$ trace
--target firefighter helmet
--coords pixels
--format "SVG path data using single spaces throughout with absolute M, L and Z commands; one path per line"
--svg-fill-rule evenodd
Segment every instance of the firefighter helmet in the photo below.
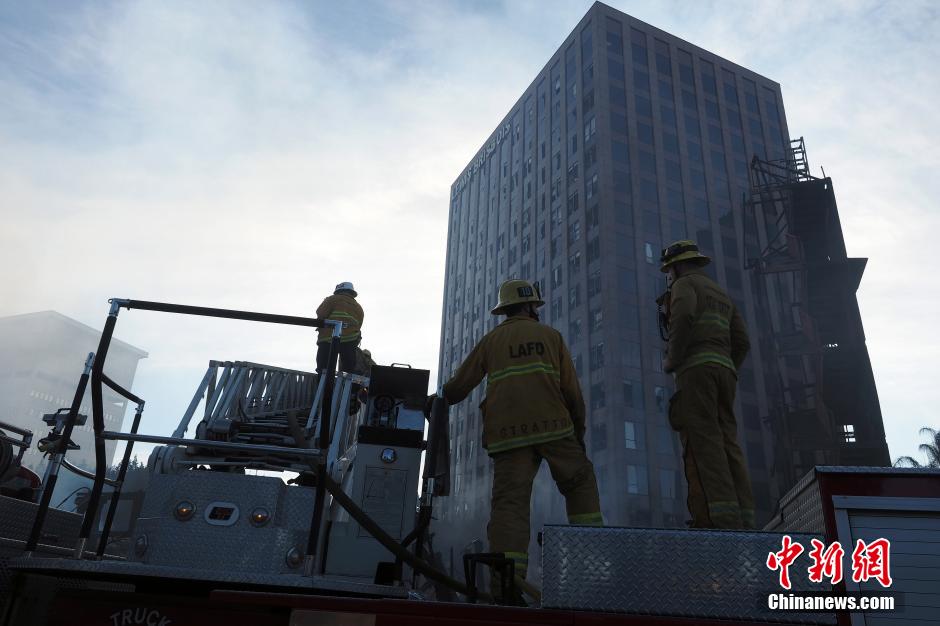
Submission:
M 338 294 L 342 292 L 349 292 L 354 298 L 358 295 L 353 286 L 352 282 L 342 282 L 337 284 L 334 291 L 334 294 Z
M 533 303 L 537 306 L 541 306 L 545 304 L 541 297 L 540 291 L 537 284 L 533 284 L 525 280 L 519 280 L 515 279 L 503 282 L 499 290 L 499 296 L 497 306 L 490 311 L 494 315 L 498 315 L 503 314 L 503 309 L 508 306 L 529 302 Z
M 365 349 L 361 351 L 363 355 L 369 358 L 371 358 L 371 352 L 369 349 Z
M 691 240 L 679 240 L 662 250 L 660 270 L 665 273 L 672 264 L 682 261 L 691 261 L 701 266 L 704 266 L 710 263 L 711 259 L 700 252 L 696 243 Z

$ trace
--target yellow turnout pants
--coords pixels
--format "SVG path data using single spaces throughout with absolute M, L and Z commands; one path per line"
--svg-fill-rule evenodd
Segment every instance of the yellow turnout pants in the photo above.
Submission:
M 733 407 L 737 380 L 734 372 L 724 366 L 709 363 L 692 367 L 682 372 L 677 379 L 677 390 L 670 402 L 669 419 L 671 426 L 679 432 L 683 451 L 683 461 L 688 487 L 688 506 L 692 519 L 692 527 L 705 528 L 754 528 L 754 502 L 745 459 L 737 440 L 737 430 Z
M 530 505 L 532 485 L 543 459 L 547 461 L 551 474 L 566 502 L 568 521 L 572 524 L 602 526 L 602 518 L 594 469 L 582 446 L 572 434 L 561 439 L 492 454 L 494 465 L 491 512 L 491 518 L 487 528 L 490 551 L 504 553 L 515 561 L 517 572 L 524 578 L 527 570 L 530 535 Z

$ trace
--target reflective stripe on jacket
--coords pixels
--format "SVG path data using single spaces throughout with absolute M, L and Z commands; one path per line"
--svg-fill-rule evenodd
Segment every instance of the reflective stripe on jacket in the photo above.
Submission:
M 483 416 L 483 446 L 492 454 L 506 450 L 560 439 L 573 433 L 583 442 L 585 426 L 585 410 L 583 397 L 570 355 L 561 335 L 557 330 L 539 323 L 524 314 L 508 318 L 480 340 L 444 387 L 444 394 L 449 404 L 460 402 L 486 377 L 487 381 L 486 396 L 480 406 Z
M 363 309 L 353 297 L 345 294 L 334 294 L 326 298 L 316 310 L 317 319 L 331 319 L 344 322 L 345 326 L 342 331 L 341 342 L 359 341 L 360 335 L 360 330 L 364 317 Z M 318 329 L 318 343 L 327 342 L 332 338 L 332 328 L 328 326 Z
M 677 374 L 689 368 L 706 363 L 716 363 L 735 371 L 740 366 L 749 350 L 749 340 L 743 319 L 736 307 L 722 288 L 699 269 L 686 272 L 673 283 L 671 290 L 668 356 Z

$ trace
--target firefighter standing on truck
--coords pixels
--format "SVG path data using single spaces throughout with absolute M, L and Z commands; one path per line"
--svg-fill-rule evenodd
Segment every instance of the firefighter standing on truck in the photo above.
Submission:
M 344 323 L 340 339 L 339 354 L 339 365 L 338 370 L 349 372 L 355 370 L 357 358 L 356 349 L 361 339 L 360 331 L 364 317 L 363 309 L 355 299 L 358 295 L 351 282 L 343 282 L 335 286 L 334 294 L 325 298 L 316 311 L 317 318 L 336 320 Z M 317 373 L 326 369 L 332 335 L 332 326 L 325 326 L 318 331 L 316 366 Z
M 754 528 L 754 503 L 745 460 L 737 440 L 737 428 L 733 408 L 737 379 L 737 372 L 749 349 L 749 341 L 743 318 L 726 293 L 700 269 L 710 262 L 692 240 L 680 240 L 662 251 L 661 270 L 672 279 L 668 307 L 668 348 L 663 371 L 675 374 L 676 391 L 670 401 L 669 412 L 670 426 L 679 432 L 683 450 L 683 460 L 688 486 L 688 507 L 692 517 L 691 526 L 698 528 Z
M 603 525 L 594 470 L 584 450 L 585 406 L 570 354 L 560 333 L 551 327 L 540 324 L 537 309 L 544 304 L 537 290 L 526 280 L 508 280 L 500 286 L 498 304 L 490 313 L 507 316 L 505 320 L 481 339 L 443 388 L 443 395 L 448 404 L 459 403 L 487 376 L 486 396 L 480 405 L 483 428 L 483 444 L 494 461 L 491 516 L 487 529 L 490 551 L 503 553 L 515 562 L 516 572 L 524 578 L 527 570 L 530 535 L 530 501 L 533 482 L 543 459 L 548 462 L 551 474 L 565 500 L 569 524 Z

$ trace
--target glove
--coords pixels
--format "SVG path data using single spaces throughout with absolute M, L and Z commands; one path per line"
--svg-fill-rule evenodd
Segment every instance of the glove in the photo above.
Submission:
M 425 417 L 429 419 L 433 405 L 433 403 L 437 397 L 437 394 L 432 394 L 426 397 L 423 412 Z

